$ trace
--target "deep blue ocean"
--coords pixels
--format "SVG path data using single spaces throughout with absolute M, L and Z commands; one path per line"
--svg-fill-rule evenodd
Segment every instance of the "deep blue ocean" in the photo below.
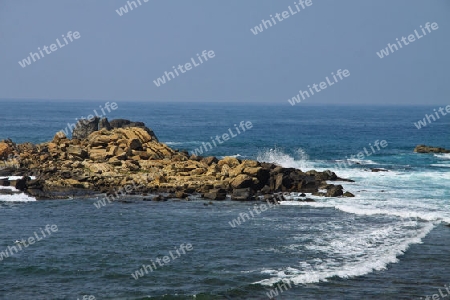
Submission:
M 302 169 L 333 170 L 341 177 L 353 179 L 354 183 L 342 182 L 344 189 L 355 194 L 354 198 L 311 197 L 317 202 L 285 201 L 234 228 L 229 223 L 258 203 L 223 201 L 208 205 L 206 200 L 149 202 L 130 196 L 131 203 L 113 203 L 98 209 L 93 204 L 99 198 L 56 201 L 37 201 L 24 195 L 0 195 L 0 253 L 14 245 L 15 240 L 26 239 L 47 225 L 56 224 L 59 231 L 0 261 L 0 299 L 83 299 L 84 295 L 102 299 L 269 299 L 268 292 L 277 299 L 419 299 L 439 293 L 447 294 L 445 287 L 450 284 L 450 154 L 417 154 L 412 151 L 418 143 L 450 149 L 450 115 L 440 117 L 420 129 L 413 125 L 440 106 L 315 106 L 257 103 L 165 103 L 116 101 L 118 109 L 104 112 L 109 119 L 122 118 L 143 122 L 154 131 L 160 141 L 174 148 L 193 151 L 217 135 L 221 136 L 243 121 L 252 123 L 252 127 L 204 153 L 208 155 L 256 159 Z M 28 142 L 39 143 L 51 140 L 56 132 L 64 129 L 77 118 L 100 112 L 106 101 L 46 101 L 2 100 L 0 104 L 0 140 L 9 138 L 18 143 Z M 136 280 L 131 274 L 188 242 L 194 249 Z M 372 149 L 376 142 L 386 141 L 387 146 Z M 382 168 L 387 172 L 371 172 L 371 168 Z M 369 155 L 354 157 L 365 149 Z

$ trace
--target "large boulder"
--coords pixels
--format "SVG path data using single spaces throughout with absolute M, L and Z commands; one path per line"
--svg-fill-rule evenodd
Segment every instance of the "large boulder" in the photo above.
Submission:
M 235 177 L 231 182 L 231 187 L 235 189 L 240 189 L 245 188 L 252 187 L 253 183 L 252 177 L 249 176 L 244 174 L 241 174 Z
M 79 120 L 72 134 L 72 139 L 84 140 L 85 139 L 92 133 L 96 131 L 98 131 L 99 125 L 99 120 L 101 120 L 97 117 L 92 118 L 94 119 L 83 119 Z
M 343 189 L 342 185 L 332 185 L 331 187 L 327 189 L 326 197 L 336 197 L 341 196 L 345 193 L 343 193 Z

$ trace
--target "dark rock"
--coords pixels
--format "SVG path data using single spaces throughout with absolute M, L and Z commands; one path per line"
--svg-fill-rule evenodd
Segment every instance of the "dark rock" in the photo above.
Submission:
M 164 200 L 162 196 L 160 195 L 158 195 L 154 197 L 150 200 L 155 201 L 160 201 Z
M 183 199 L 187 197 L 188 197 L 188 193 L 187 195 L 184 191 L 177 191 L 174 196 L 175 196 L 175 198 Z
M 34 188 L 42 189 L 44 182 L 42 180 L 36 179 L 35 180 L 31 180 L 27 181 L 27 189 Z
M 130 124 L 131 122 L 130 120 L 122 119 L 115 119 L 109 122 L 109 123 L 112 128 L 124 128 L 125 126 Z
M 0 186 L 10 186 L 10 181 L 7 179 L 0 179 Z
M 251 177 L 247 175 L 241 174 L 237 176 L 236 176 L 234 180 L 231 183 L 231 187 L 235 189 L 239 189 L 252 187 L 253 183 L 252 177 Z
M 283 201 L 284 200 L 283 195 L 282 193 L 276 193 L 272 194 L 268 194 L 264 195 L 264 199 L 266 200 L 274 200 L 271 202 L 281 201 Z M 270 202 L 272 201 L 268 201 Z
M 0 169 L 0 176 L 11 176 L 16 170 L 16 169 L 11 167 L 7 167 L 7 168 Z
M 374 172 L 388 172 L 388 170 L 379 168 L 371 168 L 371 171 Z
M 198 156 L 194 154 L 192 154 L 189 158 L 189 160 L 197 161 L 201 161 L 203 158 L 202 156 Z
M 252 198 L 253 194 L 251 189 L 249 188 L 244 188 L 240 189 L 233 189 L 232 195 L 231 196 L 231 200 L 243 201 L 247 201 L 252 200 Z
M 4 189 L 0 188 L 0 195 L 8 195 L 19 194 L 22 192 L 18 191 L 13 191 L 9 189 Z
M 27 190 L 27 194 L 37 199 L 39 199 L 50 198 L 50 197 L 46 195 L 47 194 L 40 189 L 30 188 L 28 189 Z
M 317 191 L 312 193 L 313 196 L 326 197 L 327 195 L 327 193 Z
M 355 197 L 355 195 L 347 191 L 348 192 L 346 192 L 342 195 L 345 197 Z
M 204 193 L 203 197 L 207 199 L 214 200 L 225 200 L 226 198 L 227 193 L 225 189 L 211 189 L 206 193 Z
M 72 179 L 77 180 L 77 181 L 82 182 L 86 181 L 89 177 L 84 175 L 74 175 L 73 174 Z
M 335 197 L 342 196 L 343 194 L 343 189 L 342 185 L 335 185 L 327 190 L 326 196 L 329 197 Z
M 129 127 L 141 127 L 141 128 L 145 127 L 145 123 L 141 122 L 131 122 L 123 127 L 126 127 L 124 128 Z
M 188 194 L 193 194 L 196 190 L 193 188 L 186 188 L 185 187 L 184 192 Z
M 12 180 L 10 181 L 11 185 L 12 186 L 21 191 L 24 191 L 27 187 L 27 180 L 29 180 L 29 177 L 23 177 L 23 178 L 16 180 Z
M 209 166 L 214 163 L 218 164 L 218 160 L 217 158 L 213 156 L 208 156 L 210 157 L 206 157 L 201 160 L 201 162 L 203 162 L 207 164 Z
M 79 120 L 72 134 L 72 139 L 84 140 L 85 139 L 92 133 L 96 131 L 98 131 L 99 125 L 99 118 L 97 117 L 93 117 L 95 118 L 91 120 L 83 119 Z
M 315 200 L 310 198 L 306 198 L 300 201 L 307 202 L 315 202 Z
M 259 191 L 263 194 L 267 194 L 271 192 L 271 190 L 269 186 L 267 185 L 266 185 Z
M 104 129 L 109 130 L 113 129 L 112 128 L 107 118 L 102 118 L 99 122 L 99 130 Z
M 315 181 L 315 178 L 311 176 L 307 176 L 298 184 L 297 188 L 299 192 L 308 193 L 312 193 L 317 192 L 320 182 Z
M 68 179 L 72 178 L 72 176 L 71 172 L 67 172 L 67 171 L 65 172 L 61 172 L 61 178 Z

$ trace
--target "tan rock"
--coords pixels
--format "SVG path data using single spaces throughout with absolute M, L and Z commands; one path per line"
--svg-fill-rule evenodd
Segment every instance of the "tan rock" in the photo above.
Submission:
M 129 139 L 127 142 L 127 147 L 131 150 L 138 150 L 142 149 L 142 144 L 140 140 L 136 138 L 132 139 Z
M 231 170 L 230 166 L 228 164 L 224 164 L 223 166 L 222 164 L 221 170 L 222 171 L 220 171 L 223 176 L 229 176 L 229 173 Z
M 239 160 L 233 157 L 224 157 L 223 159 L 218 162 L 218 166 L 221 167 L 225 164 L 226 164 L 230 167 L 233 168 L 239 165 Z
M 63 182 L 65 182 L 64 186 L 71 186 L 77 188 L 86 188 L 89 186 L 87 183 L 83 183 L 80 182 L 76 180 L 72 179 L 67 179 Z M 87 184 L 87 187 L 86 186 L 86 184 Z
M 140 158 L 137 160 L 142 160 L 140 159 L 146 160 L 150 158 L 150 155 L 145 151 L 132 150 L 132 152 L 131 152 L 133 156 L 136 156 Z
M 1 142 L 0 143 L 0 159 L 6 159 L 11 153 L 12 155 L 12 150 L 7 143 Z
M 128 140 L 133 139 L 138 139 L 141 143 L 145 143 L 151 141 L 152 141 L 152 137 L 147 131 L 142 128 L 136 127 L 132 127 L 128 128 L 123 128 L 115 129 L 114 132 L 126 139 Z
M 88 153 L 83 149 L 79 146 L 75 146 L 71 145 L 66 149 L 67 154 L 69 154 L 79 158 L 83 159 L 88 157 Z
M 58 144 L 62 141 L 60 140 L 67 140 L 67 136 L 65 135 L 63 131 L 59 131 L 61 132 L 57 132 L 53 138 L 52 142 Z
M 113 145 L 109 145 L 106 149 L 107 155 L 112 157 L 116 155 L 119 148 L 118 147 L 118 146 Z
M 58 145 L 55 143 L 51 142 L 46 146 L 48 146 L 48 150 L 51 155 L 54 155 L 58 153 L 59 149 L 58 150 Z
M 105 161 L 107 158 L 107 154 L 106 150 L 102 149 L 91 149 L 89 152 L 89 158 L 94 161 Z
M 220 175 L 220 169 L 218 165 L 216 164 L 214 164 L 210 166 L 207 171 L 206 175 L 210 176 L 214 176 L 218 174 L 219 173 Z
M 89 145 L 92 147 L 106 147 L 110 142 L 110 141 L 107 136 L 99 136 L 91 140 L 89 140 Z
M 116 157 L 111 157 L 113 158 L 110 158 L 108 162 L 113 165 L 116 166 L 120 166 L 122 165 L 122 161 L 120 160 Z
M 235 177 L 243 173 L 243 172 L 246 167 L 244 164 L 241 164 L 233 168 L 229 171 L 229 176 L 231 177 Z
M 251 187 L 253 183 L 252 177 L 249 176 L 244 174 L 241 174 L 239 175 L 231 181 L 231 187 L 236 189 L 237 188 L 244 188 Z
M 263 167 L 246 167 L 245 169 L 244 167 L 243 173 L 244 173 L 252 177 L 258 177 L 262 168 Z
M 243 162 L 242 160 L 242 165 L 244 165 L 246 167 L 256 167 L 260 166 L 260 163 L 256 161 L 252 160 L 244 160 Z

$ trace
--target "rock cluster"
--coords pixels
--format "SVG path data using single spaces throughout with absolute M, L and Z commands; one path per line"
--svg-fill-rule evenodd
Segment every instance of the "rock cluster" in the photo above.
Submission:
M 447 150 L 443 148 L 438 147 L 434 147 L 423 145 L 419 145 L 415 147 L 414 152 L 421 153 L 450 153 L 450 150 Z
M 127 120 L 120 120 L 94 119 L 76 128 L 71 140 L 59 131 L 51 142 L 35 145 L 30 143 L 16 144 L 9 140 L 0 142 L 0 157 L 7 157 L 13 155 L 18 167 L 6 169 L 12 175 L 37 176 L 33 181 L 26 177 L 18 183 L 14 182 L 17 188 L 39 199 L 61 198 L 76 194 L 97 192 L 108 193 L 126 185 L 138 187 L 128 193 L 172 193 L 174 197 L 184 198 L 192 194 L 199 194 L 205 198 L 213 200 L 224 200 L 229 194 L 232 200 L 251 200 L 258 196 L 269 195 L 278 192 L 288 192 L 311 193 L 328 197 L 345 196 L 341 185 L 330 184 L 326 181 L 343 180 L 330 171 L 318 172 L 313 170 L 306 172 L 292 168 L 284 168 L 278 165 L 250 160 L 242 160 L 232 157 L 219 158 L 190 155 L 185 151 L 175 150 L 158 141 L 154 133 L 141 122 L 131 122 Z

